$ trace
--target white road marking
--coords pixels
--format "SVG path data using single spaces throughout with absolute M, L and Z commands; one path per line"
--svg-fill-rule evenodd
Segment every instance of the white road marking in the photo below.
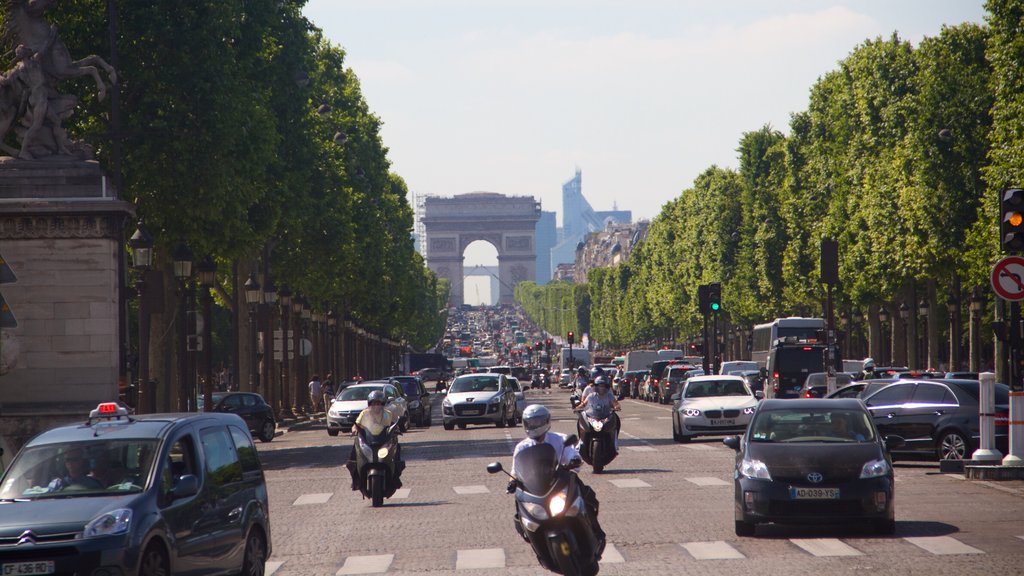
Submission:
M 273 576 L 276 572 L 285 562 L 283 561 L 266 561 L 264 568 L 264 572 L 265 576 Z
M 336 572 L 336 576 L 359 574 L 374 574 L 387 572 L 394 558 L 394 554 L 387 554 L 385 555 L 357 556 L 351 556 L 347 557 L 342 568 Z
M 394 499 L 406 499 L 409 497 L 411 490 L 410 488 L 402 488 L 396 490 L 394 494 L 391 498 Z
M 315 493 L 313 494 L 306 494 L 301 496 L 294 501 L 292 505 L 296 506 L 318 504 L 323 504 L 329 501 L 333 493 Z
M 731 483 L 714 477 L 697 477 L 693 478 L 686 478 L 686 480 L 699 486 L 726 486 L 731 485 Z
M 505 568 L 505 554 L 503 548 L 495 548 L 493 549 L 481 549 L 457 550 L 457 556 L 456 569 L 460 570 L 465 569 L 484 569 Z
M 819 539 L 790 539 L 791 542 L 811 554 L 818 557 L 835 556 L 855 556 L 864 555 L 860 551 L 846 544 L 838 539 L 830 538 L 823 538 Z
M 694 542 L 679 544 L 684 548 L 697 560 L 728 559 L 744 559 L 745 556 L 729 544 L 723 541 L 715 541 L 711 542 Z
M 607 543 L 602 555 L 600 562 L 601 564 L 624 563 L 625 559 L 612 543 Z
M 475 494 L 487 494 L 491 492 L 486 486 L 482 485 L 471 485 L 469 486 L 457 486 L 453 487 L 454 491 L 458 494 L 462 495 Z
M 717 449 L 706 444 L 683 444 L 684 447 L 689 449 L 696 450 L 715 450 Z
M 651 487 L 651 485 L 642 480 L 638 479 L 616 479 L 608 481 L 617 487 L 622 488 L 638 488 Z
M 666 420 L 671 419 L 671 416 L 657 416 L 656 419 L 661 420 Z
M 638 452 L 654 452 L 658 450 L 652 446 L 627 446 L 626 449 Z
M 984 554 L 983 551 L 965 544 L 949 536 L 941 536 L 937 537 L 906 537 L 905 540 L 933 554 L 940 555 L 969 554 Z

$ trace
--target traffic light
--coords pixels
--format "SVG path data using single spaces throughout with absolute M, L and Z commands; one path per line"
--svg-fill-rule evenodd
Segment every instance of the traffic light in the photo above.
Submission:
M 1007 188 L 1001 193 L 1000 204 L 1000 244 L 1003 252 L 1019 252 L 1024 250 L 1024 189 L 1018 188 Z
M 708 294 L 708 285 L 698 285 L 698 299 L 699 311 L 702 315 L 706 315 L 709 311 Z
M 717 282 L 707 284 L 707 296 L 708 310 L 713 313 L 721 311 L 721 284 Z
M 550 353 L 550 349 L 552 344 L 552 339 L 550 338 L 548 338 L 545 343 L 546 350 L 547 349 Z
M 574 344 L 575 340 L 574 332 L 572 331 L 568 331 L 567 336 L 567 340 L 570 345 Z

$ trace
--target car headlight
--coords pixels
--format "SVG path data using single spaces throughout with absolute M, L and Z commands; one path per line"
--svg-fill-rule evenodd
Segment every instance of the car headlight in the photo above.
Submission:
M 748 407 L 743 409 L 743 414 L 748 415 L 753 415 L 755 411 L 755 407 Z
M 741 464 L 740 473 L 744 476 L 750 478 L 771 480 L 771 477 L 766 465 L 762 461 L 756 460 L 750 460 L 744 459 Z
M 387 457 L 389 453 L 389 449 L 386 447 L 380 447 L 382 448 L 378 449 L 377 454 L 378 458 L 383 459 Z
M 541 505 L 531 502 L 524 502 L 523 504 L 524 508 L 529 515 L 538 520 L 545 520 L 549 518 L 547 511 Z
M 689 417 L 697 417 L 701 415 L 701 411 L 698 409 L 686 409 L 684 412 L 685 415 Z
M 132 516 L 132 510 L 128 509 L 119 509 L 107 512 L 91 520 L 85 527 L 83 533 L 83 538 L 87 538 L 122 534 L 126 533 L 129 529 Z
M 864 479 L 880 477 L 888 474 L 890 468 L 888 462 L 884 459 L 877 459 L 864 464 L 859 478 Z
M 492 397 L 489 401 L 489 404 L 497 404 L 501 402 L 501 397 L 499 396 L 494 396 L 496 397 Z
M 549 507 L 552 516 L 558 516 L 565 510 L 566 504 L 566 495 L 564 492 L 560 492 L 552 497 L 549 502 Z
M 412 409 L 416 409 L 420 407 L 420 402 L 418 401 L 413 401 L 408 404 L 408 408 Z
M 329 410 L 328 415 L 332 417 L 338 417 L 341 415 L 340 410 L 337 409 L 332 406 Z
M 445 398 L 442 402 L 442 406 L 450 408 L 452 405 L 451 401 L 447 398 Z

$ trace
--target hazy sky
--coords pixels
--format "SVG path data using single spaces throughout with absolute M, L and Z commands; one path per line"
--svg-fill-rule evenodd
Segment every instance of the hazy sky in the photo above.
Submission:
M 710 165 L 737 167 L 736 148 L 742 134 L 768 124 L 787 133 L 790 113 L 806 109 L 811 85 L 864 40 L 894 33 L 916 44 L 922 37 L 938 35 L 943 24 L 985 21 L 982 0 L 716 0 L 310 0 L 304 13 L 335 44 L 344 48 L 371 110 L 383 120 L 382 136 L 395 172 L 417 193 L 448 196 L 477 191 L 533 196 L 561 216 L 561 185 L 581 168 L 584 195 L 596 210 L 631 209 L 635 219 L 652 218 Z

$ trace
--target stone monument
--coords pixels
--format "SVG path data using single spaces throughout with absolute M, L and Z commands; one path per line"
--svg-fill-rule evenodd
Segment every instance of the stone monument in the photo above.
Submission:
M 60 423 L 84 419 L 99 402 L 117 400 L 120 362 L 124 226 L 133 219 L 134 207 L 120 199 L 85 143 L 70 141 L 62 126 L 76 107 L 77 97 L 59 92 L 59 81 L 86 75 L 94 77 L 101 99 L 107 89 L 95 66 L 105 69 L 112 83 L 117 81 L 113 70 L 96 55 L 73 62 L 56 29 L 42 18 L 54 0 L 5 0 L 5 48 L 14 48 L 15 62 L 0 78 L 0 151 L 11 155 L 0 158 L 0 405 L 0 446 L 6 450 L 6 462 L 31 435 Z

